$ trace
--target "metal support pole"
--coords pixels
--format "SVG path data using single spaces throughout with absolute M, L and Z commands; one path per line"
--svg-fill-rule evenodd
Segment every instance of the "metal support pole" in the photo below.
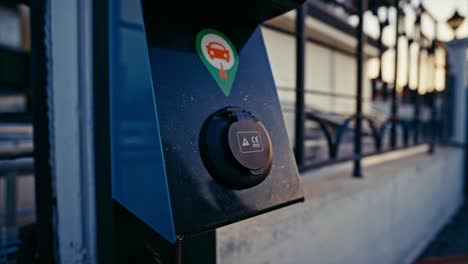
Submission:
M 394 86 L 392 91 L 391 100 L 391 117 L 392 123 L 391 121 L 390 148 L 395 149 L 397 145 L 397 138 L 396 123 L 398 116 L 397 88 L 398 74 L 398 60 L 399 38 L 399 28 L 401 11 L 399 7 L 399 0 L 396 0 L 395 5 L 396 10 L 396 14 L 395 47 L 395 51 L 394 74 Z
M 431 119 L 430 123 L 431 131 L 430 137 L 431 135 L 431 142 L 430 146 L 429 151 L 430 154 L 434 154 L 435 150 L 435 143 L 437 135 L 437 100 L 438 94 L 436 90 L 436 82 L 435 78 L 437 67 L 436 56 L 435 52 L 436 52 L 437 30 L 437 23 L 434 23 L 435 29 L 435 36 L 431 47 L 434 65 L 432 65 L 433 67 L 434 74 L 432 83 L 433 87 L 433 91 L 431 95 Z
M 465 183 L 464 190 L 465 198 L 468 198 L 468 119 L 465 118 L 464 137 L 464 162 L 465 166 L 464 167 L 465 171 L 464 172 L 464 179 Z M 449 65 L 449 61 L 448 56 L 449 58 L 448 51 L 447 50 L 446 57 L 446 61 L 447 71 L 450 77 L 450 79 L 446 78 L 446 84 L 450 83 L 450 85 L 445 86 L 449 89 L 451 89 L 452 95 L 453 96 L 455 92 L 455 84 L 454 82 L 455 76 L 451 74 L 451 62 Z M 463 109 L 465 113 L 468 113 L 468 104 L 465 103 L 464 109 Z M 466 93 L 465 92 L 465 97 L 466 103 L 468 100 L 468 94 Z M 453 122 L 451 125 L 452 125 L 453 128 Z
M 407 50 L 407 83 L 405 87 L 405 93 L 406 103 L 412 102 L 411 101 L 411 95 L 412 93 L 410 85 L 411 73 L 411 48 L 413 43 L 413 39 L 408 37 L 407 36 L 407 41 L 408 45 Z
M 382 80 L 383 76 L 383 65 L 382 63 L 384 51 L 383 36 L 384 30 L 386 26 L 386 23 L 381 21 L 379 21 L 379 26 L 380 32 L 378 40 L 379 59 L 379 71 L 377 79 L 380 80 Z
M 296 95 L 295 118 L 295 154 L 296 160 L 299 170 L 303 170 L 305 163 L 304 153 L 305 113 L 305 100 L 304 96 L 305 84 L 305 46 L 306 42 L 305 33 L 305 17 L 307 4 L 305 4 L 297 9 L 296 24 Z
M 356 102 L 356 118 L 354 138 L 354 153 L 357 158 L 354 162 L 353 177 L 358 178 L 362 177 L 361 165 L 362 145 L 362 98 L 364 57 L 364 53 L 363 53 L 365 41 L 363 28 L 364 22 L 364 13 L 367 7 L 367 0 L 360 0 L 358 10 L 359 19 L 357 35 L 357 41 L 358 41 L 356 50 L 357 62 L 357 79 Z
M 432 44 L 432 49 L 434 60 L 434 66 L 433 64 L 434 70 L 433 81 L 432 83 L 434 87 L 432 88 L 434 89 L 431 98 L 431 142 L 429 150 L 430 155 L 435 153 L 435 146 L 437 138 L 437 102 L 438 94 L 436 90 L 436 77 L 437 70 L 436 51 L 438 35 L 438 25 L 437 20 L 434 20 L 434 38 Z
M 109 119 L 110 111 L 109 61 L 109 0 L 93 1 L 92 11 L 93 31 L 93 73 L 94 127 L 95 186 L 96 228 L 98 263 L 114 263 L 117 261 L 113 257 L 114 239 L 113 241 L 114 231 L 114 214 L 111 183 L 110 144 L 110 123 Z
M 420 125 L 420 115 L 421 101 L 422 97 L 419 93 L 418 91 L 422 82 L 421 78 L 422 66 L 422 58 L 421 54 L 423 45 L 423 43 L 420 38 L 420 32 L 418 32 L 419 36 L 419 49 L 417 55 L 419 56 L 417 57 L 418 69 L 416 83 L 417 90 L 416 91 L 416 96 L 414 104 L 414 135 L 413 133 L 414 140 L 414 144 L 418 144 L 419 143 Z
M 16 191 L 17 187 L 16 182 L 16 172 L 12 171 L 14 172 L 9 172 L 6 177 L 6 220 L 7 234 L 12 234 L 17 227 L 16 218 Z M 8 239 L 8 235 L 7 236 Z
M 437 136 L 437 103 L 436 105 L 437 98 L 437 91 L 434 90 L 431 94 L 430 96 L 431 110 L 431 135 L 430 133 L 431 138 L 431 142 L 429 150 L 430 155 L 435 153 L 435 144 Z
M 53 209 L 55 205 L 54 195 L 52 185 L 52 181 L 50 161 L 51 154 L 50 131 L 48 114 L 50 109 L 48 102 L 47 83 L 47 75 L 46 38 L 46 0 L 30 1 L 31 15 L 31 81 L 32 89 L 33 109 L 32 113 L 33 117 L 34 164 L 35 196 L 37 237 L 41 237 L 38 245 L 37 253 L 39 256 L 39 263 L 55 263 L 55 254 L 54 249 L 55 243 L 53 217 Z

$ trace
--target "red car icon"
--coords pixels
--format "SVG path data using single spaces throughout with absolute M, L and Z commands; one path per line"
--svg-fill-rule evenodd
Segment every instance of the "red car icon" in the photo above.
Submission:
M 225 60 L 228 64 L 230 60 L 230 55 L 228 50 L 225 47 L 225 46 L 220 43 L 216 42 L 210 42 L 206 47 L 210 58 L 213 59 L 220 59 Z

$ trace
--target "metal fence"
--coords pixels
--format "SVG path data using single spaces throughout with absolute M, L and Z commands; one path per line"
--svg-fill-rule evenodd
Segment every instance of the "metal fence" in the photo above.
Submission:
M 1 147 L 2 153 L 0 156 L 0 191 L 0 201 L 4 201 L 0 206 L 0 264 L 7 263 L 15 257 L 20 244 L 19 235 L 19 227 L 34 221 L 34 207 L 28 207 L 20 206 L 20 199 L 29 196 L 33 202 L 34 193 L 20 193 L 19 182 L 23 179 L 28 178 L 33 178 L 34 168 L 34 162 L 32 156 L 31 149 L 27 146 L 23 148 L 19 147 L 18 140 L 23 140 L 17 138 L 14 139 L 10 138 L 2 139 L 2 143 L 7 142 L 17 146 L 12 148 Z M 24 140 L 31 141 L 30 135 Z M 7 148 L 7 153 L 4 152 Z
M 15 258 L 20 245 L 19 228 L 34 221 L 35 217 L 34 192 L 34 164 L 32 150 L 31 98 L 30 55 L 28 51 L 12 47 L 0 46 L 0 174 L 0 264 L 8 263 Z M 12 1 L 11 5 L 18 4 Z M 25 190 L 25 186 L 30 187 Z M 3 7 L 4 2 L 0 6 Z
M 356 96 L 315 91 L 309 91 L 305 89 L 305 78 L 307 74 L 305 66 L 305 48 L 307 42 L 305 20 L 308 15 L 308 8 L 313 7 L 313 3 L 307 3 L 297 11 L 296 22 L 296 32 L 288 32 L 295 35 L 296 41 L 296 81 L 295 96 L 296 100 L 294 110 L 295 120 L 294 150 L 299 169 L 303 172 L 312 169 L 344 161 L 354 161 L 353 177 L 362 177 L 361 164 L 362 158 L 394 150 L 426 144 L 430 145 L 430 153 L 434 151 L 436 138 L 439 133 L 441 122 L 438 118 L 438 102 L 442 100 L 443 93 L 436 90 L 433 86 L 424 94 L 419 94 L 417 89 L 411 89 L 409 82 L 403 87 L 400 93 L 395 89 L 399 75 L 398 52 L 395 53 L 394 74 L 393 83 L 387 83 L 382 80 L 382 66 L 378 78 L 372 79 L 372 100 L 389 101 L 390 115 L 383 120 L 374 116 L 363 113 L 364 47 L 368 38 L 365 34 L 363 28 L 365 11 L 370 11 L 377 16 L 377 8 L 396 10 L 396 25 L 390 25 L 387 18 L 380 21 L 381 34 L 386 26 L 394 26 L 396 34 L 395 39 L 406 38 L 408 42 L 408 49 L 417 44 L 419 48 L 418 55 L 418 62 L 417 87 L 421 85 L 423 81 L 421 71 L 423 63 L 421 59 L 421 53 L 427 52 L 428 56 L 434 57 L 436 48 L 445 48 L 438 40 L 436 31 L 433 39 L 429 39 L 421 30 L 421 17 L 426 16 L 433 20 L 434 28 L 437 28 L 437 22 L 422 5 L 414 6 L 408 1 L 373 1 L 375 10 L 367 10 L 366 1 L 356 1 L 362 4 L 358 6 L 345 5 L 342 1 L 325 1 L 329 4 L 333 4 L 342 9 L 350 15 L 356 15 L 359 19 L 356 31 L 357 45 L 355 53 L 357 68 Z M 348 116 L 338 115 L 338 118 L 330 118 L 330 113 L 322 113 L 312 110 L 305 100 L 307 93 L 337 97 L 346 97 L 351 100 L 355 100 L 356 108 L 354 113 Z M 326 158 L 319 159 L 312 157 L 306 147 L 309 142 L 317 140 L 318 131 L 325 138 L 326 146 Z M 404 16 L 403 7 L 410 7 L 416 15 L 415 26 L 412 37 L 404 31 L 401 26 Z M 401 118 L 398 114 L 401 103 L 413 106 L 413 119 Z M 381 36 L 378 41 L 380 53 L 379 60 L 382 65 L 382 58 L 385 48 Z M 424 120 L 420 117 L 423 108 L 430 112 L 430 120 Z M 401 48 L 396 40 L 393 49 L 397 51 Z M 268 25 L 269 28 L 286 33 L 282 30 Z M 313 129 L 309 129 L 311 122 L 315 125 Z M 446 67 L 434 64 L 433 67 Z M 382 3 L 375 6 L 375 2 Z M 430 85 L 435 85 L 433 80 Z M 408 58 L 408 68 L 410 63 Z M 280 87 L 279 89 L 288 90 Z

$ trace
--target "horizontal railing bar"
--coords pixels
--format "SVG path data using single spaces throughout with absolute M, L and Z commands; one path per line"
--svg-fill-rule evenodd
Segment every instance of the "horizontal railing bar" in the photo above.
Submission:
M 346 4 L 346 3 L 334 0 L 321 0 L 321 2 L 323 2 L 327 4 L 331 4 L 341 8 L 349 15 L 356 15 L 358 12 L 355 7 Z
M 355 100 L 356 98 L 356 96 L 354 95 L 337 93 L 320 91 L 316 90 L 307 90 L 307 88 L 304 92 L 307 94 L 313 94 L 327 96 L 341 98 L 347 99 L 351 99 Z M 293 92 L 297 91 L 294 88 L 290 87 L 278 86 L 277 89 L 281 91 Z M 372 101 L 372 99 L 370 98 L 364 98 L 364 101 Z
M 8 245 L 8 246 L 4 248 L 0 248 L 0 260 L 2 260 L 6 259 L 7 261 L 14 257 L 14 255 L 18 253 L 19 248 L 20 244 L 11 244 L 13 245 Z
M 4 248 L 0 248 L 0 257 L 9 257 L 7 256 L 11 255 L 16 254 L 18 250 L 18 245 L 12 245 Z M 0 258 L 0 259 L 1 261 L 2 259 Z
M 32 123 L 32 117 L 31 113 L 0 113 L 0 122 L 19 123 L 24 123 L 28 124 Z
M 23 159 L 11 160 L 0 160 L 0 178 L 5 177 L 8 173 L 13 172 L 17 173 L 19 177 L 22 174 L 30 174 L 34 173 L 34 162 L 33 158 L 21 158 Z
M 348 113 L 332 112 L 323 112 L 323 114 L 327 114 L 341 116 L 344 118 L 351 116 L 353 114 Z M 295 111 L 294 107 L 293 105 L 289 106 L 285 106 L 283 103 L 282 110 L 284 112 L 294 113 Z M 405 117 L 399 116 L 397 120 L 398 121 L 410 122 L 414 121 L 414 119 L 410 117 Z M 432 121 L 428 120 L 419 120 L 421 124 L 428 124 Z M 310 119 L 309 119 L 306 121 L 314 121 Z M 307 110 L 306 108 L 306 112 L 307 114 Z
M 12 247 L 17 246 L 21 244 L 21 241 L 19 240 L 11 240 L 13 241 L 9 241 L 3 246 L 8 247 Z
M 352 52 L 332 46 L 331 45 L 321 41 L 306 36 L 306 38 L 307 42 L 311 43 L 316 44 L 322 47 L 327 48 L 333 51 L 349 57 L 353 57 L 355 56 Z M 284 29 L 280 27 L 268 24 L 262 24 L 263 27 L 270 29 L 274 31 L 282 33 L 286 35 L 295 36 L 295 32 L 292 32 Z
M 32 170 L 16 170 L 16 176 L 14 177 L 21 178 L 30 177 L 34 177 L 34 171 Z M 5 173 L 1 172 L 0 173 L 0 179 L 1 179 L 6 177 Z
M 466 149 L 468 148 L 468 144 L 467 143 L 451 141 L 441 141 L 443 142 L 439 142 L 443 145 L 447 147 L 457 148 L 462 149 Z
M 23 151 L 25 152 L 7 153 L 0 153 L 0 161 L 11 160 L 15 160 L 25 158 L 33 158 L 34 155 L 32 151 Z
M 366 153 L 362 155 L 353 155 L 341 158 L 334 159 L 330 159 L 325 161 L 306 165 L 304 167 L 300 172 L 302 173 L 311 170 L 319 169 L 327 166 L 336 165 L 341 163 L 348 162 L 364 158 L 375 156 L 392 152 L 402 150 L 409 149 L 426 145 L 430 144 L 429 140 L 426 142 L 419 143 L 413 145 L 400 147 L 393 149 L 384 150 L 377 152 Z
M 17 174 L 16 175 L 17 178 L 22 177 L 31 177 L 34 173 L 34 169 L 16 169 L 13 171 Z M 0 170 L 0 179 L 6 177 L 7 177 L 7 173 L 11 171 L 4 171 Z
M 35 213 L 36 211 L 35 207 L 17 207 L 16 214 L 17 216 L 21 216 L 22 217 L 30 215 Z M 4 218 L 6 215 L 6 210 L 2 209 L 0 209 L 0 217 Z M 1 220 L 0 222 L 1 224 Z

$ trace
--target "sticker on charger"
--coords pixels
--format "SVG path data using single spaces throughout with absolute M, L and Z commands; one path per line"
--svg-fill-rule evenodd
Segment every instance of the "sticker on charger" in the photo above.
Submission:
M 262 139 L 260 133 L 256 131 L 246 131 L 244 132 L 237 132 L 237 136 L 241 153 L 246 153 L 263 152 L 264 148 L 263 149 Z
M 239 64 L 239 60 L 237 51 L 234 45 L 228 37 L 219 31 L 212 29 L 204 29 L 197 34 L 196 41 L 196 48 L 199 56 L 225 96 L 229 96 L 236 76 Z

